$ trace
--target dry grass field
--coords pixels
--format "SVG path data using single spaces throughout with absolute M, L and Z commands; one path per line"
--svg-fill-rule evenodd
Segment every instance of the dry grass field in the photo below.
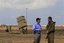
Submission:
M 32 31 L 28 31 L 28 34 L 12 34 L 5 32 L 0 31 L 0 43 L 33 43 L 33 37 L 34 35 L 30 32 Z M 55 43 L 64 43 L 64 31 L 56 31 L 55 34 Z M 46 37 L 45 31 L 43 31 L 41 35 L 41 43 L 47 43 L 47 41 L 45 41 L 45 37 Z
M 32 29 L 32 26 L 28 26 L 28 34 L 21 34 L 23 33 L 19 34 L 11 34 L 8 32 L 3 31 L 7 29 L 6 26 L 1 27 L 0 25 L 0 43 L 33 43 L 33 41 L 34 37 L 33 39 L 34 36 L 31 29 Z M 55 39 L 55 41 L 53 42 L 58 43 L 64 43 L 64 26 L 56 26 Z M 42 25 L 43 32 L 42 30 L 41 39 L 41 43 L 47 43 L 47 40 L 45 41 L 46 36 L 45 29 L 47 27 L 43 26 Z M 12 26 L 11 29 L 12 30 L 15 32 L 16 32 L 20 29 L 16 26 Z

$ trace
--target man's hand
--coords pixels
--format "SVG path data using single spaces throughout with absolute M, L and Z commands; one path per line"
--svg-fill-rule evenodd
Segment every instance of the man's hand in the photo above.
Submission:
M 40 31 L 42 31 L 42 26 L 41 29 Z
M 46 30 L 46 35 L 47 33 L 46 39 L 48 39 L 48 30 Z M 46 40 L 45 39 L 45 41 L 46 41 Z
M 46 33 L 48 33 L 48 30 L 46 30 Z

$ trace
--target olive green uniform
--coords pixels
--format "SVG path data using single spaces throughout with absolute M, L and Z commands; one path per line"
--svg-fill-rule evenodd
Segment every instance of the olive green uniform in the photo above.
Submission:
M 48 43 L 54 43 L 54 36 L 55 26 L 55 22 L 51 21 L 53 22 L 48 22 L 46 29 L 47 31 L 48 29 L 48 35 L 47 33 L 48 39 Z

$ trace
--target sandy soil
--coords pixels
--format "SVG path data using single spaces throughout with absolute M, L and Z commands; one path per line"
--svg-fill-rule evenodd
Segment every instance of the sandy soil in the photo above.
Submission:
M 33 43 L 33 34 L 10 34 L 6 32 L 0 32 L 0 43 Z M 57 34 L 56 32 L 55 37 L 55 41 L 53 42 L 58 43 L 64 43 L 64 34 Z M 42 32 L 41 37 L 41 43 L 47 43 L 47 40 L 45 41 L 46 34 L 43 34 Z

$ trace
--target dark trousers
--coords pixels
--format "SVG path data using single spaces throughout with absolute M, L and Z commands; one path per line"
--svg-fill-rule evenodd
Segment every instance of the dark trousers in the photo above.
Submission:
M 48 38 L 48 43 L 54 43 L 54 34 L 53 33 L 49 35 Z
M 48 38 L 48 43 L 54 43 L 54 39 L 50 38 Z
M 38 33 L 34 34 L 34 42 L 32 43 L 40 43 L 41 35 L 42 34 L 36 34 Z

